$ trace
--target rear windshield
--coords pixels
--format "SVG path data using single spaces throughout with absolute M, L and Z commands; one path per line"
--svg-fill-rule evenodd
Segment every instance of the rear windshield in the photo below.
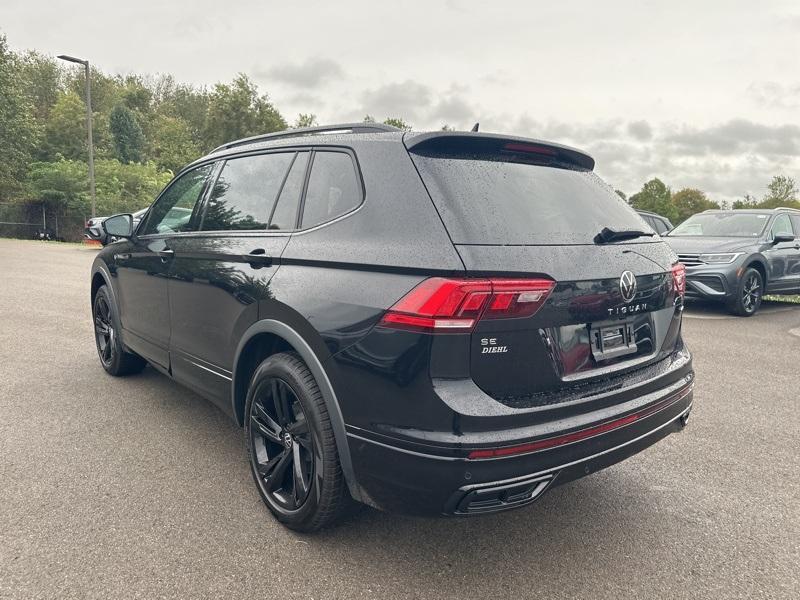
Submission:
M 572 168 L 512 161 L 490 154 L 431 156 L 411 152 L 412 157 L 454 242 L 464 244 L 515 245 L 594 244 L 594 237 L 606 226 L 614 230 L 633 229 L 652 232 L 651 228 L 606 184 L 591 171 Z M 659 238 L 640 237 L 632 242 L 651 242 Z

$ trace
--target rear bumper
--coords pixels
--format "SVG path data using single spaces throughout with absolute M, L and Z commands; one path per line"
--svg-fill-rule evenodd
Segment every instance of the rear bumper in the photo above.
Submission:
M 378 440 L 364 432 L 348 431 L 350 451 L 358 481 L 364 495 L 376 507 L 394 512 L 423 515 L 466 515 L 501 511 L 530 504 L 551 487 L 563 484 L 616 463 L 644 449 L 685 426 L 693 399 L 693 382 L 691 377 L 677 389 L 665 390 L 661 396 L 636 409 L 642 416 L 612 430 L 545 449 L 499 458 L 469 459 L 469 448 L 452 448 L 446 453 L 440 446 L 435 452 L 414 450 L 396 445 L 385 439 Z M 561 434 L 572 434 L 576 432 L 550 432 L 548 439 Z M 637 412 L 625 412 L 614 418 L 630 416 Z

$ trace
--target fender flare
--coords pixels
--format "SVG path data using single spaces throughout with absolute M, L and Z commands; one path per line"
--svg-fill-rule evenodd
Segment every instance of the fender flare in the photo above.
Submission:
M 349 490 L 354 499 L 362 501 L 362 495 L 356 480 L 349 449 L 344 421 L 334 389 L 322 364 L 308 343 L 296 330 L 282 322 L 270 319 L 264 319 L 256 322 L 247 329 L 240 340 L 236 350 L 233 366 L 233 379 L 231 387 L 231 413 L 238 422 L 236 407 L 237 367 L 244 347 L 254 336 L 264 332 L 276 335 L 282 338 L 291 345 L 304 361 L 313 375 L 319 387 L 329 415 L 343 474 Z

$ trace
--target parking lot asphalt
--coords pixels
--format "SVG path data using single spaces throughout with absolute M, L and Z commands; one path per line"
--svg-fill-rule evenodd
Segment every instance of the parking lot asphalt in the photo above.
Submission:
M 798 598 L 800 589 L 800 306 L 769 304 L 755 318 L 735 318 L 716 307 L 689 307 L 684 324 L 685 339 L 694 353 L 697 378 L 694 409 L 687 429 L 610 469 L 553 490 L 531 507 L 508 513 L 469 519 L 421 520 L 365 510 L 339 527 L 308 537 L 289 532 L 273 520 L 257 495 L 246 462 L 242 432 L 218 409 L 149 368 L 137 376 L 116 380 L 103 372 L 95 352 L 90 315 L 88 269 L 96 251 L 75 245 L 0 239 L 0 598 L 199 598 L 222 597 L 313 598 Z

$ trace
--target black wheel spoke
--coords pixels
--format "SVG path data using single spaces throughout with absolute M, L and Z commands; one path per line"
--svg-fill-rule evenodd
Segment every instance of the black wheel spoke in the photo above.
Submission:
M 301 456 L 301 446 L 298 444 L 293 444 L 292 450 L 293 454 L 294 476 L 294 482 L 295 500 L 303 500 L 309 489 L 309 481 L 305 472 L 304 471 L 304 461 Z
M 272 442 L 278 444 L 282 444 L 281 433 L 281 427 L 265 413 L 262 408 L 258 415 L 254 414 L 251 418 L 251 427 L 258 433 Z
M 288 405 L 286 401 L 285 389 L 283 384 L 279 379 L 274 379 L 271 384 L 271 394 L 275 409 L 278 422 L 280 425 L 285 426 L 290 420 Z
M 274 491 L 282 485 L 285 473 L 288 467 L 292 461 L 293 455 L 290 450 L 285 450 L 279 457 L 279 459 L 276 463 L 272 472 L 267 474 L 266 486 L 268 491 Z

